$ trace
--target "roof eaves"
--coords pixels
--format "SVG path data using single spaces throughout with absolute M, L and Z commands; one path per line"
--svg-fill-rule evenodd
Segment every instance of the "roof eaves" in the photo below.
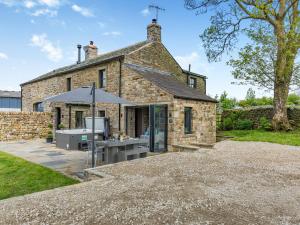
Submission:
M 55 77 L 60 75 L 72 72 L 77 71 L 84 69 L 88 67 L 94 66 L 111 61 L 117 59 L 122 59 L 124 56 L 124 54 L 116 56 L 100 61 L 97 61 L 93 63 L 88 64 L 80 66 L 70 69 L 64 71 L 60 71 L 56 72 L 52 75 L 41 78 L 40 79 L 36 78 L 27 82 L 20 84 L 21 87 L 25 85 L 40 81 Z
M 197 101 L 207 102 L 218 103 L 218 101 L 214 99 L 208 99 L 202 98 L 204 99 L 200 98 L 202 99 L 198 98 L 186 97 L 184 96 L 174 95 L 175 98 L 182 99 Z
M 191 72 L 187 70 L 183 70 L 185 69 L 181 70 L 184 72 L 182 73 L 188 74 L 199 77 L 206 79 L 207 79 L 207 77 L 203 75 L 197 73 Z

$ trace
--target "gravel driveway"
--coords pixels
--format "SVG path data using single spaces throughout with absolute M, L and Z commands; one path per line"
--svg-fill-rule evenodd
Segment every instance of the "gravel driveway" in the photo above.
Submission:
M 0 201 L 0 224 L 103 224 L 107 225 L 114 224 L 187 224 L 191 225 L 200 224 L 226 224 L 231 225 L 262 224 L 280 224 L 285 225 L 300 224 L 300 148 L 266 143 L 225 141 L 217 144 L 213 150 L 204 149 L 194 153 L 170 153 L 98 168 L 96 172 L 104 173 L 108 177 L 71 186 Z

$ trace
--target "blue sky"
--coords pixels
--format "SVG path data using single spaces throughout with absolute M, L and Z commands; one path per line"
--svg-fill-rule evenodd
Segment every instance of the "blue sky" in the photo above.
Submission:
M 19 84 L 56 68 L 76 62 L 76 44 L 86 45 L 91 39 L 97 44 L 100 53 L 111 51 L 146 39 L 146 28 L 155 14 L 147 9 L 149 4 L 158 4 L 162 7 L 167 8 L 165 12 L 160 14 L 159 22 L 163 28 L 162 33 L 163 42 L 180 64 L 186 69 L 191 62 L 193 71 L 208 76 L 207 91 L 210 96 L 220 95 L 225 90 L 233 97 L 241 99 L 246 95 L 247 86 L 239 86 L 230 84 L 234 80 L 226 63 L 229 57 L 225 55 L 220 63 L 208 63 L 202 47 L 199 35 L 209 23 L 209 15 L 196 16 L 194 12 L 184 9 L 184 0 L 162 0 L 158 1 L 144 0 L 45 0 L 0 0 L 0 13 L 1 17 L 0 24 L 1 29 L 0 42 L 0 74 L 1 78 L 0 89 L 9 90 L 20 90 Z M 265 94 L 257 90 L 257 95 Z

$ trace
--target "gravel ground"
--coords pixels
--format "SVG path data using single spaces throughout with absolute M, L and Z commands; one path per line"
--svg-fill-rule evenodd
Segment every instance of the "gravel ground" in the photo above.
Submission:
M 192 225 L 225 224 L 231 225 L 262 224 L 280 224 L 285 225 L 300 224 L 300 148 L 266 143 L 225 141 L 217 144 L 213 150 L 204 149 L 194 153 L 169 153 L 138 160 L 97 168 L 97 171 L 109 175 L 105 178 L 71 186 L 0 201 L 0 224 L 96 224 L 114 225 L 127 224 L 187 224 Z

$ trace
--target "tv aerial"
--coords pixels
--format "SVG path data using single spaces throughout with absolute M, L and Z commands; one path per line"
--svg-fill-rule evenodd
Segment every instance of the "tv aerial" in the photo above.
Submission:
M 158 21 L 159 12 L 161 12 L 159 11 L 163 12 L 167 9 L 162 8 L 157 5 L 149 5 L 149 10 L 155 10 L 156 12 L 156 21 Z

